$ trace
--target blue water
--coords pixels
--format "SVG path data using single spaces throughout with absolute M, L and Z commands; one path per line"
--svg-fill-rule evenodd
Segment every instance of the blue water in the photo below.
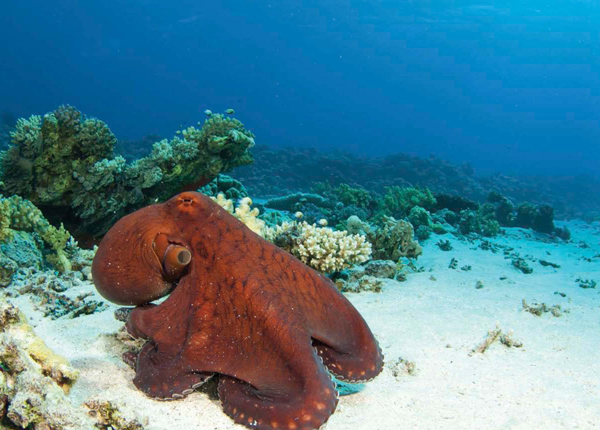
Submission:
M 169 137 L 182 125 L 197 123 L 206 107 L 218 112 L 231 107 L 262 144 L 278 146 L 340 147 L 351 151 L 375 155 L 404 152 L 425 156 L 432 153 L 455 162 L 471 162 L 479 172 L 600 175 L 599 40 L 600 12 L 592 1 L 508 1 L 494 7 L 495 2 L 451 1 L 219 1 L 215 2 L 138 0 L 122 1 L 4 1 L 2 5 L 0 17 L 0 111 L 11 111 L 16 117 L 47 113 L 65 102 L 107 122 L 119 139 L 138 139 L 149 133 Z

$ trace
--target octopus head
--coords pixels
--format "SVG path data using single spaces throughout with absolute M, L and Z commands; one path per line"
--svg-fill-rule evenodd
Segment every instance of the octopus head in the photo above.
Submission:
M 144 305 L 168 294 L 176 287 L 177 283 L 186 273 L 192 257 L 189 245 L 182 237 L 179 218 L 168 205 L 179 198 L 180 194 L 166 203 L 146 207 L 122 218 L 112 227 L 101 241 L 92 265 L 92 276 L 94 284 L 101 295 L 109 301 L 122 305 Z M 189 210 L 185 198 L 180 203 L 184 209 Z

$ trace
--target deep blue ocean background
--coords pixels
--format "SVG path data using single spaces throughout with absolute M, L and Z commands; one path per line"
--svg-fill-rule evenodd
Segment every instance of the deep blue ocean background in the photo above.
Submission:
M 454 162 L 471 162 L 479 173 L 567 175 L 588 174 L 600 177 L 600 29 L 600 7 L 592 1 L 508 1 L 504 2 L 444 1 L 262 1 L 236 0 L 211 2 L 142 0 L 118 1 L 81 0 L 29 1 L 3 0 L 0 21 L 0 110 L 18 117 L 45 113 L 67 103 L 108 123 L 119 139 L 139 139 L 150 133 L 170 138 L 179 127 L 203 120 L 205 109 L 221 112 L 229 107 L 256 134 L 258 143 L 274 146 L 341 148 L 360 154 L 379 155 L 402 152 L 425 156 L 431 153 Z

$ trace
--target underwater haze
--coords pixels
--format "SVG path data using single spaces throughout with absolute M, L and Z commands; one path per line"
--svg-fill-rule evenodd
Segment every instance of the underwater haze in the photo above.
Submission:
M 234 0 L 213 2 L 140 0 L 122 1 L 9 1 L 3 1 L 1 18 L 0 111 L 15 118 L 48 112 L 65 103 L 106 122 L 120 140 L 138 140 L 149 134 L 169 138 L 177 128 L 203 121 L 205 108 L 220 112 L 230 107 L 254 132 L 259 143 L 271 146 L 337 148 L 364 155 L 384 155 L 400 152 L 424 156 L 431 154 L 458 163 L 470 162 L 479 173 L 490 173 L 600 176 L 599 38 L 600 14 L 595 1 L 512 1 L 502 2 L 448 1 L 250 1 Z
M 528 0 L 497 2 L 433 0 L 262 0 L 102 0 L 0 0 L 0 429 L 47 430 L 322 430 L 481 430 L 600 430 L 600 37 L 600 10 L 596 1 Z

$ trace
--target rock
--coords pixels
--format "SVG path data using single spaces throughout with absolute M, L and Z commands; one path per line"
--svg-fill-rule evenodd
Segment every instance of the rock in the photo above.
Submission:
M 397 273 L 398 268 L 396 263 L 390 260 L 372 260 L 366 265 L 364 270 L 365 274 L 371 276 L 379 278 L 383 278 L 394 279 Z

